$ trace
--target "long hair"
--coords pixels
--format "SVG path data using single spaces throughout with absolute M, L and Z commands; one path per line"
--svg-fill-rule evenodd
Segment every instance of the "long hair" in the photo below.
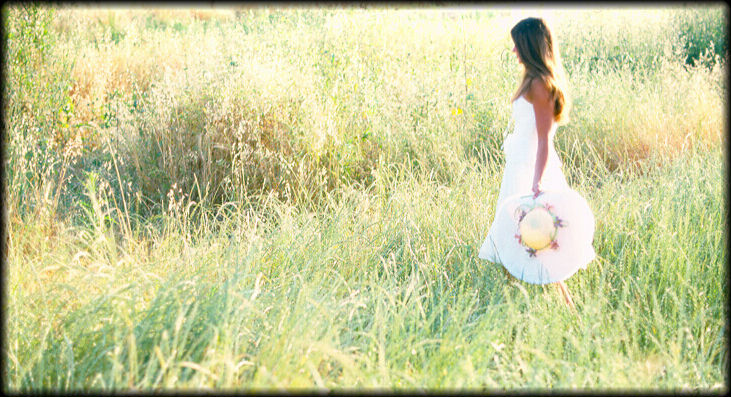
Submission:
M 526 18 L 517 23 L 510 31 L 511 36 L 517 51 L 525 68 L 522 80 L 513 98 L 515 100 L 526 92 L 535 78 L 541 80 L 549 90 L 554 106 L 553 115 L 556 122 L 565 123 L 568 119 L 568 112 L 570 104 L 566 87 L 566 81 L 557 46 L 550 30 L 542 18 Z

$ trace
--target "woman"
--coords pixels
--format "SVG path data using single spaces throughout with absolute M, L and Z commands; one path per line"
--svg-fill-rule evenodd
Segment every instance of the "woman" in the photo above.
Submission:
M 563 280 L 580 268 L 584 268 L 595 256 L 592 244 L 594 225 L 593 215 L 583 199 L 569 187 L 561 169 L 561 164 L 554 147 L 553 140 L 558 124 L 566 123 L 569 105 L 560 58 L 550 30 L 541 18 L 526 18 L 513 27 L 511 34 L 517 59 L 524 67 L 523 78 L 513 97 L 514 132 L 507 136 L 503 145 L 506 163 L 497 203 L 495 219 L 480 250 L 479 257 L 502 264 L 509 273 L 522 280 L 538 284 L 555 283 L 563 294 L 567 304 L 573 308 L 573 302 Z M 537 250 L 526 246 L 520 223 L 532 207 L 545 206 L 554 221 L 549 244 Z

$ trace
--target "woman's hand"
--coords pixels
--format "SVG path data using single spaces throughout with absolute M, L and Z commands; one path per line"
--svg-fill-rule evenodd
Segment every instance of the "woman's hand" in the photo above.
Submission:
M 532 191 L 534 194 L 533 198 L 535 198 L 543 192 L 540 189 L 540 182 L 535 182 L 532 187 Z

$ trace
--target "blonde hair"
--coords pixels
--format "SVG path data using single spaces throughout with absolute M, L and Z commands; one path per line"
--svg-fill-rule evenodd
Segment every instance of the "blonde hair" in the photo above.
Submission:
M 527 91 L 535 78 L 543 82 L 548 89 L 554 104 L 554 121 L 562 123 L 567 122 L 570 103 L 566 89 L 566 81 L 557 46 L 550 30 L 542 18 L 526 18 L 517 23 L 510 31 L 511 36 L 525 69 L 522 80 L 513 98 L 515 100 Z

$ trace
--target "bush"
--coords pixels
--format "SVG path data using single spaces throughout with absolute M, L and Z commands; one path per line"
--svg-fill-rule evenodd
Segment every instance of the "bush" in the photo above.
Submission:
M 51 25 L 55 15 L 55 10 L 31 4 L 3 8 L 4 39 L 7 44 L 5 68 L 6 77 L 3 98 L 6 132 L 3 137 L 7 156 L 7 181 L 9 206 L 21 213 L 45 211 L 55 212 L 63 177 L 65 168 L 72 159 L 78 157 L 78 150 L 72 148 L 73 122 L 74 107 L 67 94 L 69 63 L 55 53 L 56 37 Z
M 685 57 L 684 62 L 689 65 L 699 63 L 711 68 L 715 63 L 728 58 L 728 48 L 727 44 L 728 30 L 727 22 L 728 12 L 728 7 L 710 8 L 697 8 L 693 7 L 678 13 L 675 18 L 678 31 L 678 39 L 683 49 Z

